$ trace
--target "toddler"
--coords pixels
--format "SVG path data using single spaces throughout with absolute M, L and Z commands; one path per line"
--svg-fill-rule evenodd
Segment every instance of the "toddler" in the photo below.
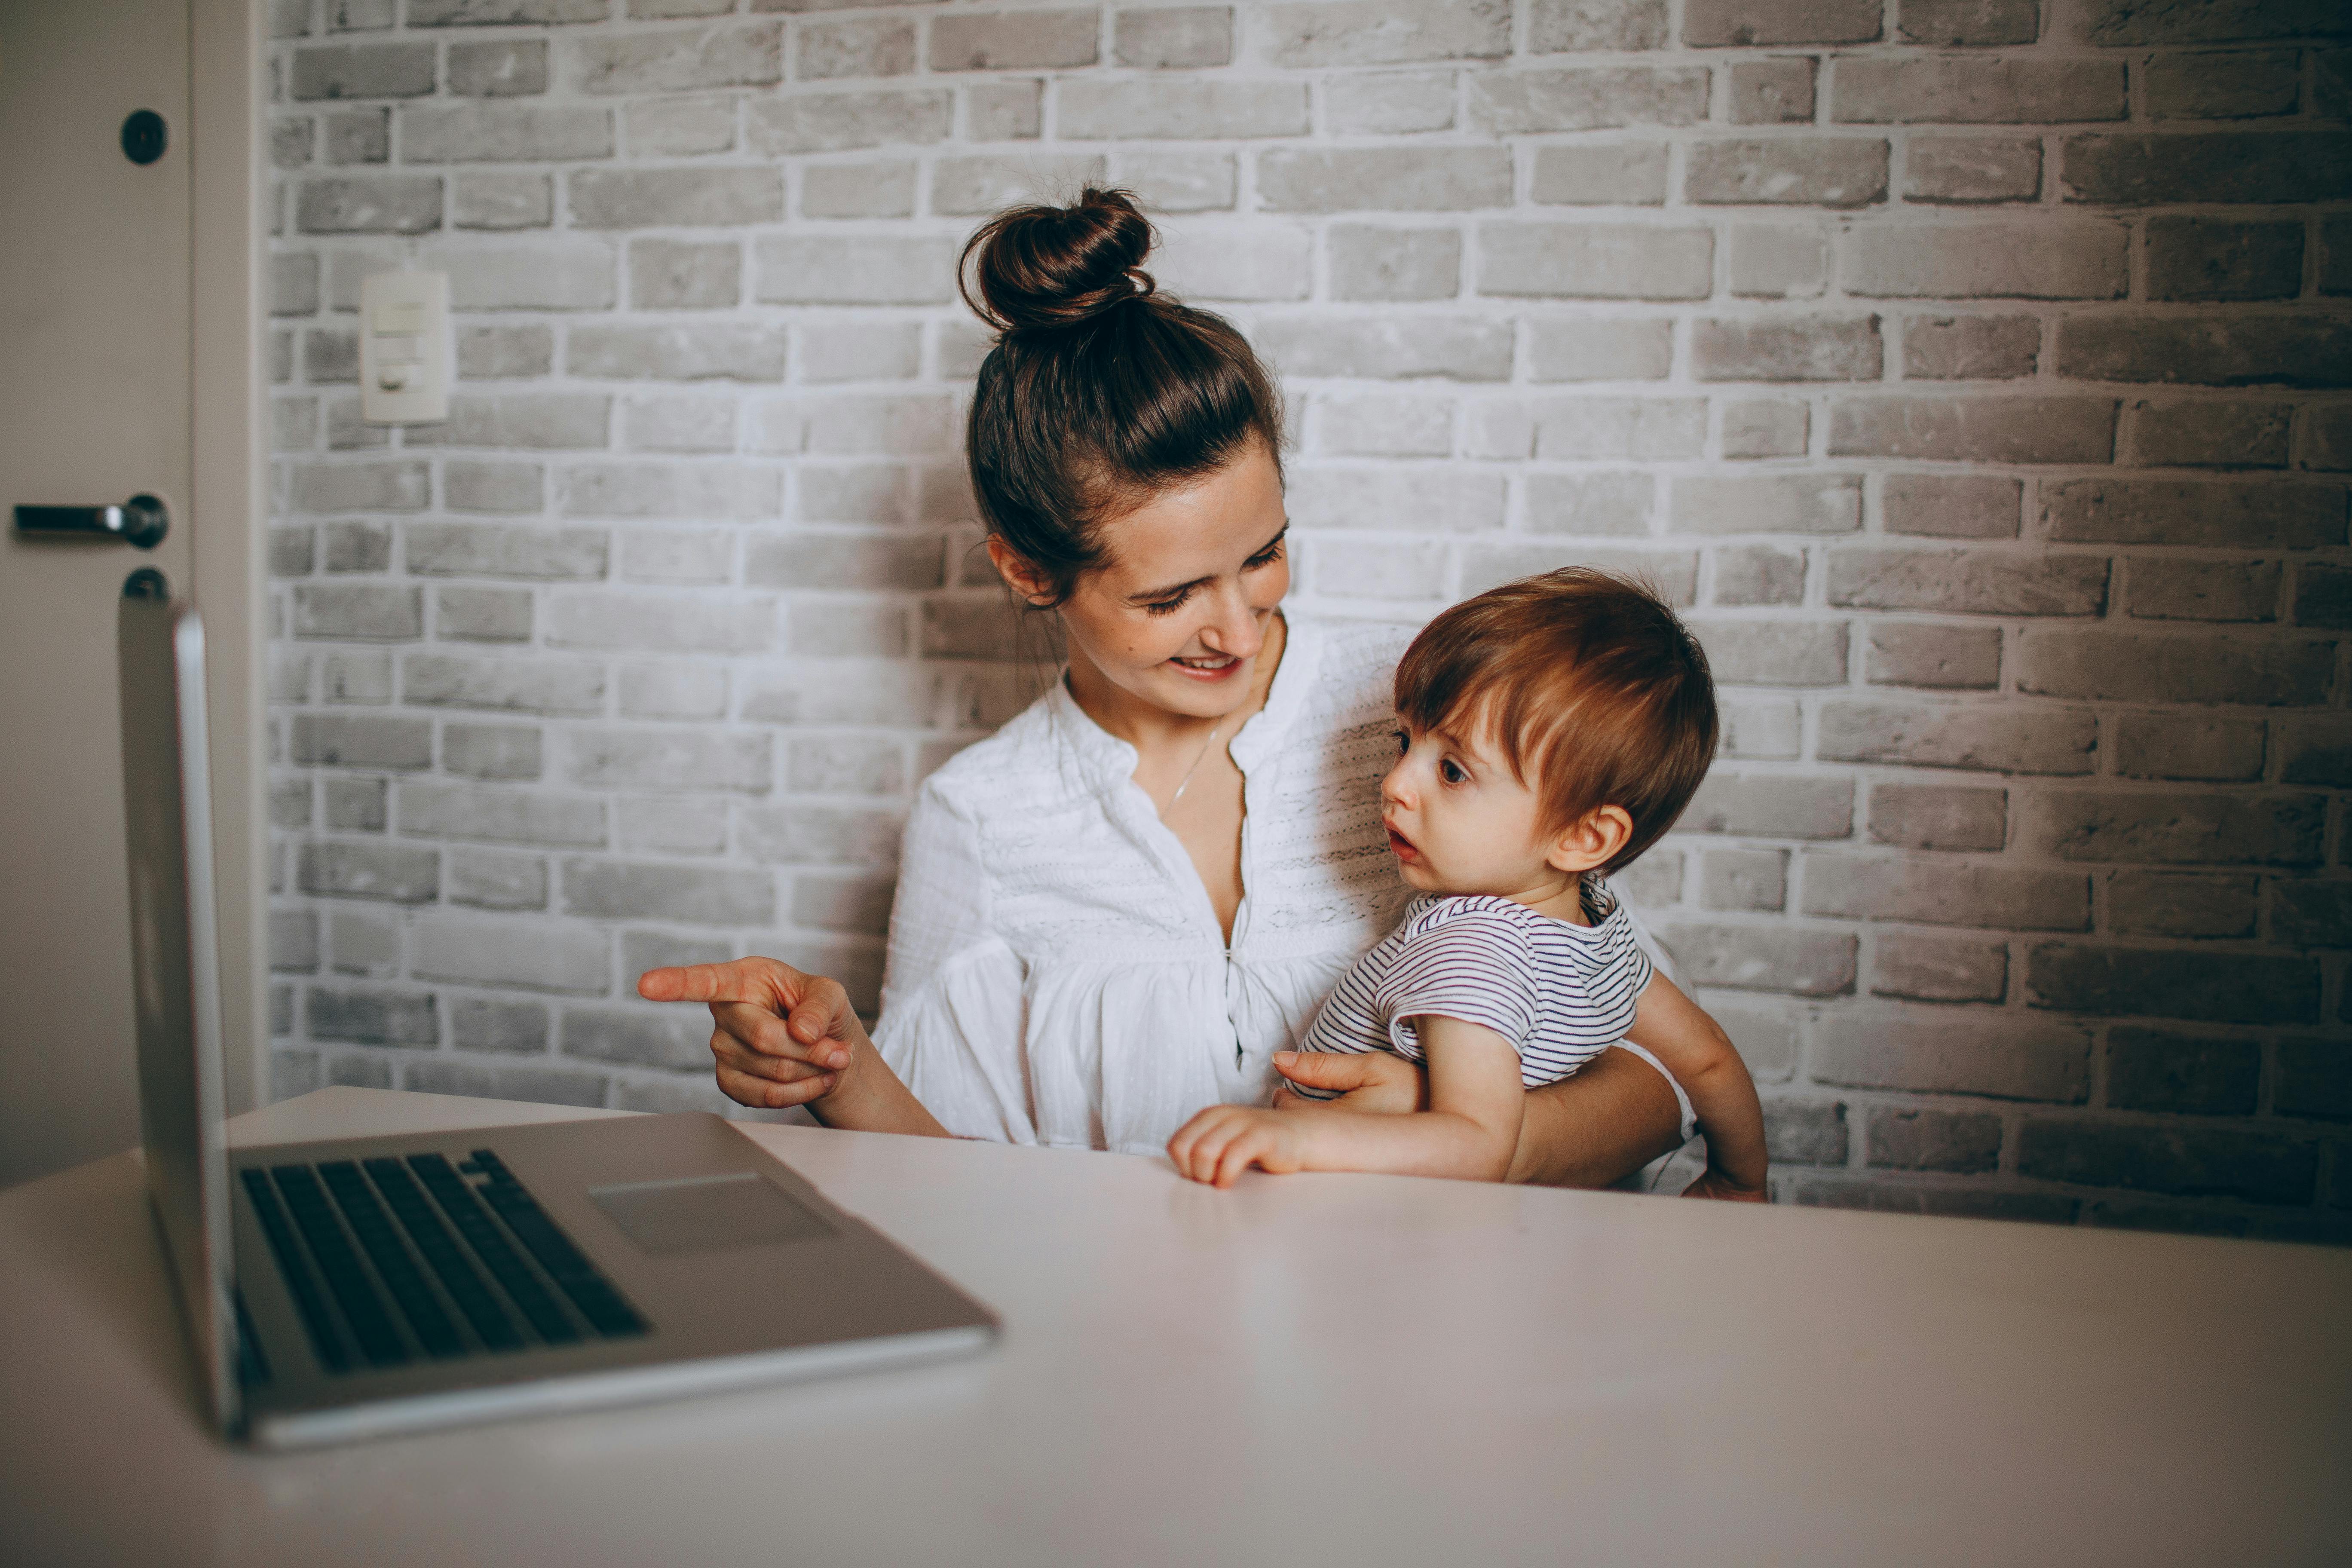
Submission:
M 1594 570 L 1567 569 L 1496 588 L 1441 614 L 1409 647 L 1395 678 L 1400 758 L 1382 784 L 1383 822 L 1404 880 L 1420 893 L 1399 927 L 1353 964 L 1317 1019 L 1303 1048 L 1343 1053 L 1386 1049 L 1427 1067 L 1428 1110 L 1406 1115 L 1360 1114 L 1333 1104 L 1208 1108 L 1175 1133 L 1168 1152 L 1182 1174 L 1224 1187 L 1253 1163 L 1266 1171 L 1342 1170 L 1502 1180 L 1518 1142 L 1526 1090 L 1567 1078 L 1613 1044 L 1627 1040 L 1657 1058 L 1685 1089 L 1708 1143 L 1709 1165 L 1691 1194 L 1762 1199 L 1767 1164 L 1759 1105 L 1750 1079 L 1724 1031 L 1651 965 L 1606 876 L 1632 862 L 1673 825 L 1705 775 L 1716 746 L 1717 719 L 1710 677 L 1696 641 L 1654 594 Z

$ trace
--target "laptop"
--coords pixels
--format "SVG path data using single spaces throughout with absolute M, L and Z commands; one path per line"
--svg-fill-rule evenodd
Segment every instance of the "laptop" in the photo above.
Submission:
M 227 1147 L 201 623 L 149 568 L 127 584 L 120 618 L 121 711 L 142 1131 L 151 1196 L 214 1421 L 223 1435 L 267 1448 L 294 1447 L 531 1413 L 567 1411 L 942 1358 L 982 1350 L 999 1332 L 994 1316 L 713 1114 L 677 1114 L 234 1150 Z

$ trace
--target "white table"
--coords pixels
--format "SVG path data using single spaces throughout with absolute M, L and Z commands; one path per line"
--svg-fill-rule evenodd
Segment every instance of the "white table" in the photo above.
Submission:
M 134 1155 L 124 1154 L 0 1194 L 0 1563 L 120 1564 L 1230 1563 L 1759 1563 L 2225 1564 L 2352 1562 L 2352 1254 L 2285 1246 L 1368 1177 L 1255 1177 L 1218 1194 L 1143 1159 L 762 1126 L 745 1131 L 1002 1312 L 1002 1346 L 961 1363 L 273 1458 L 224 1448 L 203 1431 Z M 239 1120 L 245 1144 L 581 1117 L 575 1110 L 333 1088 Z

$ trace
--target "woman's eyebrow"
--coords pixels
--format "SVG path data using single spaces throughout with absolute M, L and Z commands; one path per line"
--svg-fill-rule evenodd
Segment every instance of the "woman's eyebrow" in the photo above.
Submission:
M 1209 581 L 1210 577 L 1206 575 L 1159 589 L 1139 592 L 1127 596 L 1129 604 L 1143 605 L 1162 601 L 1175 596 Z M 1245 560 L 1254 560 L 1263 555 L 1287 534 L 1289 523 L 1286 518 L 1281 528 Z

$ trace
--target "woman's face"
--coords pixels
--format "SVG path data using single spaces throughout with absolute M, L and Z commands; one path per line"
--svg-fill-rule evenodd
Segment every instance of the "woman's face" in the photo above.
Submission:
M 1243 456 L 1188 486 L 1166 490 L 1100 528 L 1107 563 L 1083 575 L 1059 608 L 1066 625 L 1074 681 L 1101 680 L 1152 709 L 1208 719 L 1233 711 L 1248 699 L 1272 616 L 1289 587 L 1284 499 L 1279 471 L 1271 453 L 1254 442 Z M 998 563 L 1018 592 L 1024 588 L 1015 563 L 999 553 Z

